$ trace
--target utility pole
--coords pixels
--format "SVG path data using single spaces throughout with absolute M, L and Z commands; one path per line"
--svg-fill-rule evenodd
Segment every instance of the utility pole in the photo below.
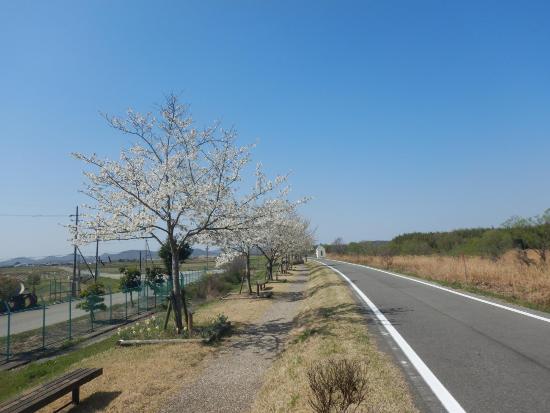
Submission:
M 95 266 L 95 273 L 94 278 L 96 283 L 97 282 L 98 276 L 98 267 L 99 259 L 98 250 L 99 240 L 100 239 L 96 238 L 96 249 Z
M 72 281 L 71 292 L 74 297 L 76 297 L 78 288 L 77 283 L 77 243 L 78 231 L 79 211 L 78 206 L 76 207 L 75 224 L 75 229 L 74 246 L 73 269 L 73 277 Z

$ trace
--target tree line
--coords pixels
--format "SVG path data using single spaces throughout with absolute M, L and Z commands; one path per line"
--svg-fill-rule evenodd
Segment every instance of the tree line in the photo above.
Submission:
M 130 109 L 124 117 L 104 116 L 110 126 L 132 140 L 131 146 L 122 148 L 118 159 L 103 158 L 95 154 L 73 153 L 74 157 L 83 162 L 86 181 L 83 191 L 92 202 L 82 207 L 84 211 L 79 229 L 71 228 L 74 244 L 86 244 L 98 240 L 114 240 L 153 237 L 166 249 L 165 262 L 171 273 L 170 281 L 172 288 L 169 303 L 178 333 L 183 331 L 184 323 L 189 327 L 186 287 L 181 285 L 178 277 L 182 250 L 193 244 L 217 245 L 221 247 L 220 263 L 227 262 L 236 257 L 244 257 L 247 263 L 246 280 L 250 292 L 250 251 L 259 249 L 268 261 L 268 278 L 272 278 L 274 266 L 278 263 L 283 266 L 295 255 L 306 254 L 311 248 L 313 241 L 308 222 L 298 214 L 297 207 L 306 200 L 289 201 L 286 175 L 268 179 L 259 162 L 253 174 L 246 170 L 252 159 L 251 151 L 253 146 L 238 146 L 236 129 L 225 129 L 218 123 L 202 128 L 197 127 L 186 105 L 180 102 L 176 95 L 168 95 L 156 113 L 139 113 Z M 249 188 L 243 187 L 243 182 L 252 181 Z
M 339 237 L 332 243 L 324 246 L 328 253 L 356 255 L 447 255 L 456 256 L 460 255 L 481 256 L 496 259 L 511 250 L 516 250 L 519 260 L 528 265 L 536 263 L 528 254 L 530 250 L 537 254 L 539 262 L 546 263 L 548 252 L 550 248 L 550 208 L 541 214 L 527 218 L 515 216 L 507 220 L 499 228 L 480 228 L 460 229 L 443 232 L 419 232 L 407 233 L 397 236 L 390 241 L 365 241 L 345 243 Z

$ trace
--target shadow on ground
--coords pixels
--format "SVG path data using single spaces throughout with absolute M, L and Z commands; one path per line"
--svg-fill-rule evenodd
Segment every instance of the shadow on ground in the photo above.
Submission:
M 86 412 L 93 412 L 104 411 L 112 401 L 116 399 L 121 393 L 120 391 L 109 392 L 105 391 L 99 391 L 82 400 L 80 404 L 72 407 L 65 411 L 70 412 L 79 412 L 77 413 Z

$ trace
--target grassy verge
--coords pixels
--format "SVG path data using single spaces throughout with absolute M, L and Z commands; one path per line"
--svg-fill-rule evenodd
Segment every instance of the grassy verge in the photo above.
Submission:
M 361 311 L 347 285 L 331 270 L 315 264 L 309 264 L 311 274 L 308 284 L 307 297 L 303 302 L 299 314 L 294 321 L 295 327 L 292 332 L 290 342 L 281 356 L 272 366 L 264 378 L 264 384 L 253 407 L 253 412 L 311 412 L 308 402 L 310 393 L 307 375 L 307 369 L 329 358 L 347 358 L 365 361 L 368 365 L 367 375 L 368 385 L 368 392 L 366 400 L 357 411 L 396 412 L 416 412 L 408 387 L 400 372 L 393 364 L 389 357 L 378 351 L 374 343 L 370 338 Z
M 366 265 L 376 268 L 395 272 L 430 281 L 440 285 L 502 300 L 514 304 L 540 311 L 550 312 L 550 275 L 547 267 L 527 267 L 514 262 L 511 256 L 506 256 L 495 262 L 479 257 L 466 257 L 462 258 L 434 256 L 398 256 L 385 263 L 380 257 L 360 256 L 345 256 L 333 255 L 328 258 L 354 263 Z
M 216 351 L 216 347 L 206 346 L 196 343 L 184 343 L 180 345 L 152 345 L 140 347 L 115 348 L 116 336 L 45 362 L 34 362 L 17 370 L 0 373 L 0 400 L 8 399 L 21 392 L 73 369 L 81 367 L 103 367 L 105 373 L 101 377 L 83 386 L 81 390 L 81 404 L 78 411 L 145 412 L 157 412 L 167 399 L 176 395 L 180 388 L 193 380 L 205 366 L 205 358 Z M 196 305 L 194 319 L 197 326 L 208 324 L 217 314 L 225 314 L 238 331 L 241 324 L 249 324 L 265 313 L 271 305 L 270 300 L 224 300 L 212 299 Z M 52 404 L 44 411 L 53 411 L 69 401 L 67 396 Z M 236 276 L 230 284 L 231 276 L 224 280 L 231 285 L 232 289 L 238 289 L 240 280 Z M 277 284 L 272 288 L 276 291 L 283 291 L 288 287 L 284 284 Z M 163 319 L 165 313 L 159 313 L 158 317 Z
M 105 340 L 48 361 L 40 362 L 35 362 L 16 370 L 0 372 L 0 401 L 4 400 L 26 389 L 64 373 L 68 368 L 84 359 L 103 352 L 113 347 L 116 338 L 110 338 Z

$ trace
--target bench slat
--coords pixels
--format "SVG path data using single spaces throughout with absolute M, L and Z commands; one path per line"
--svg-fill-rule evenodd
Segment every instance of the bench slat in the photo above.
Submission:
M 84 384 L 90 381 L 96 377 L 102 374 L 102 369 L 89 369 L 90 371 L 81 372 L 82 374 L 75 378 L 71 379 L 67 379 L 59 384 L 59 385 L 52 388 L 49 388 L 47 392 L 43 392 L 32 399 L 22 400 L 14 406 L 12 406 L 10 411 L 16 412 L 18 413 L 35 411 L 37 408 L 45 406 L 61 397 Z
M 56 386 L 61 386 L 72 380 L 82 374 L 86 369 L 81 368 L 62 376 L 50 382 L 37 386 L 30 390 L 26 392 L 18 398 L 6 403 L 0 405 L 0 412 L 7 407 L 23 403 L 24 401 L 29 400 L 33 398 L 39 398 L 43 394 L 48 392 L 52 388 Z
M 39 385 L 27 391 L 19 397 L 12 402 L 17 403 L 30 397 L 41 393 L 47 391 L 47 389 L 55 386 L 60 385 L 76 377 L 81 374 L 84 369 L 80 368 L 60 377 L 53 380 Z M 4 407 L 3 403 L 0 407 L 2 408 Z
M 25 394 L 24 396 L 0 405 L 0 413 L 14 413 L 33 412 L 46 405 L 69 393 L 73 390 L 101 375 L 103 372 L 102 368 L 90 368 L 86 369 L 78 369 L 57 379 L 36 388 Z
M 46 392 L 39 395 L 35 398 L 26 400 L 23 400 L 10 408 L 9 412 L 17 413 L 32 412 L 48 404 L 69 393 L 74 389 L 77 388 L 102 374 L 102 369 L 88 369 L 91 371 L 81 372 L 80 377 L 64 381 L 58 386 L 51 388 Z M 89 373 L 86 375 L 82 375 L 85 373 Z

